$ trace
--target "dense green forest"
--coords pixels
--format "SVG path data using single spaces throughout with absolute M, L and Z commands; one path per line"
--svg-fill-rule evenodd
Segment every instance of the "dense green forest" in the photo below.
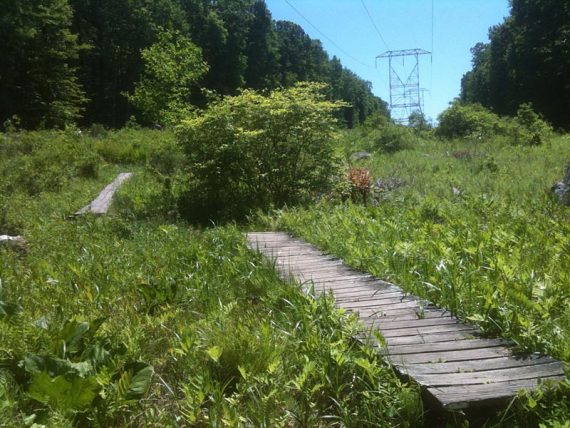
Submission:
M 472 48 L 473 60 L 473 67 L 462 79 L 461 101 L 471 103 L 479 103 L 501 115 L 513 115 L 521 103 L 532 103 L 536 110 L 554 125 L 566 129 L 570 128 L 570 82 L 568 78 L 570 74 L 570 2 L 563 0 L 511 0 L 511 13 L 502 23 L 493 27 L 489 31 L 490 43 L 479 43 Z
M 342 100 L 351 104 L 338 114 L 349 128 L 360 123 L 373 112 L 380 110 L 387 113 L 387 104 L 372 94 L 371 85 L 344 67 L 337 58 L 330 59 L 319 41 L 311 39 L 300 26 L 291 22 L 274 21 L 264 1 L 258 0 L 133 0 L 2 0 L 0 19 L 0 44 L 4 47 L 0 62 L 0 124 L 10 119 L 10 124 L 27 128 L 58 127 L 77 121 L 83 125 L 97 123 L 112 127 L 120 127 L 132 116 L 144 124 L 151 125 L 154 117 L 142 114 L 140 105 L 129 98 L 145 72 L 144 51 L 164 40 L 163 34 L 171 34 L 170 44 L 186 41 L 196 48 L 196 56 L 207 65 L 207 70 L 188 79 L 181 101 L 203 108 L 213 95 L 234 95 L 244 88 L 264 90 L 290 86 L 299 81 L 318 81 L 329 83 L 329 97 L 333 100 Z M 199 60 L 188 63 L 188 67 L 199 67 Z

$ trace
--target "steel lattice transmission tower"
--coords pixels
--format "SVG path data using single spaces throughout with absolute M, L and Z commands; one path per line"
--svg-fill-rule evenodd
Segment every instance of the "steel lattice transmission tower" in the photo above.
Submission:
M 431 52 L 421 49 L 407 49 L 405 50 L 390 50 L 381 54 L 376 57 L 376 62 L 380 59 L 388 58 L 389 70 L 390 102 L 390 106 L 392 118 L 398 123 L 407 124 L 410 114 L 417 111 L 423 114 L 423 89 L 420 89 L 420 78 L 419 55 L 431 55 Z M 393 63 L 393 59 L 402 57 L 402 71 L 398 72 Z M 406 57 L 411 57 L 415 60 L 411 68 L 404 68 Z M 402 78 L 401 73 L 405 73 L 406 79 Z

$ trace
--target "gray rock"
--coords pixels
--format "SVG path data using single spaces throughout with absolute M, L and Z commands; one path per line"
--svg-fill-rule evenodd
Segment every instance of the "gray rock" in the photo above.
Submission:
M 28 253 L 28 247 L 25 239 L 20 236 L 0 235 L 0 246 L 6 246 L 11 249 L 17 251 L 24 253 Z
M 374 183 L 374 187 L 379 190 L 384 191 L 392 191 L 404 186 L 406 184 L 405 181 L 397 177 L 386 177 L 388 178 L 379 179 Z
M 371 157 L 371 153 L 364 151 L 360 151 L 352 154 L 352 156 L 351 156 L 353 160 L 362 160 L 367 159 Z
M 557 182 L 552 186 L 551 191 L 555 193 L 561 203 L 570 206 L 570 165 L 567 167 L 565 176 L 563 181 Z

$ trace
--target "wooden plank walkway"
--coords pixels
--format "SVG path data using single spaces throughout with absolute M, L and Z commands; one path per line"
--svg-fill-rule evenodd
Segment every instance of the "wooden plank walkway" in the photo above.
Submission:
M 278 270 L 284 278 L 292 276 L 303 284 L 305 288 L 314 287 L 315 292 L 330 292 L 334 294 L 337 306 L 358 314 L 367 334 L 373 329 L 377 329 L 385 339 L 387 346 L 380 349 L 400 374 L 411 378 L 421 386 L 427 400 L 445 409 L 464 409 L 502 405 L 512 398 L 519 389 L 532 389 L 545 380 L 558 380 L 564 377 L 564 364 L 546 356 L 536 355 L 516 356 L 505 340 L 482 338 L 476 327 L 463 323 L 445 311 L 435 307 L 428 302 L 407 294 L 398 287 L 348 267 L 341 260 L 321 252 L 311 245 L 280 232 L 257 232 L 247 234 L 249 246 L 275 261 Z
M 127 180 L 131 178 L 132 173 L 120 173 L 115 180 L 105 187 L 98 196 L 98 197 L 75 213 L 76 216 L 82 215 L 88 213 L 98 214 L 99 215 L 106 214 L 112 201 L 112 198 L 117 189 Z

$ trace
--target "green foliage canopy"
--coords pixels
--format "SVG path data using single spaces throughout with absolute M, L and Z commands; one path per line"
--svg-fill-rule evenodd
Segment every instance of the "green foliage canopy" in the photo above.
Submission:
M 570 128 L 570 88 L 567 77 L 570 73 L 570 5 L 567 0 L 511 0 L 511 14 L 499 25 L 492 27 L 489 31 L 490 42 L 486 44 L 479 43 L 472 49 L 473 59 L 473 68 L 462 77 L 461 101 L 471 103 L 479 103 L 499 114 L 515 115 L 520 104 L 531 102 L 544 117 L 556 126 Z
M 323 92 L 324 84 L 300 83 L 291 88 L 274 91 L 266 97 L 249 89 L 238 96 L 227 98 L 211 106 L 200 116 L 184 120 L 178 131 L 178 137 L 188 156 L 189 166 L 196 184 L 192 194 L 194 200 L 188 205 L 196 207 L 193 212 L 206 212 L 210 215 L 240 216 L 256 208 L 267 208 L 271 205 L 281 206 L 290 203 L 301 202 L 328 188 L 335 163 L 331 141 L 334 134 L 336 120 L 332 116 L 332 111 L 344 106 L 340 103 L 327 101 Z
M 159 37 L 159 41 L 140 53 L 145 63 L 145 71 L 133 94 L 129 96 L 129 100 L 143 112 L 143 116 L 147 123 L 176 124 L 178 118 L 189 110 L 190 106 L 191 85 L 200 79 L 208 71 L 208 66 L 202 59 L 201 50 L 187 38 L 175 32 L 164 32 Z
M 2 12 L 0 16 L 0 44 L 2 51 L 0 58 L 0 124 L 10 119 L 25 127 L 63 127 L 74 122 L 80 115 L 85 99 L 83 91 L 77 79 L 75 65 L 80 49 L 76 36 L 70 30 L 73 14 L 67 0 L 15 0 L 2 2 Z
M 518 109 L 515 118 L 501 117 L 479 104 L 463 104 L 458 101 L 453 103 L 450 107 L 440 114 L 438 126 L 435 131 L 435 135 L 446 138 L 461 138 L 468 137 L 477 141 L 486 140 L 495 137 L 505 137 L 509 143 L 517 145 L 538 145 L 552 132 L 551 126 L 543 120 L 541 116 L 534 111 L 531 104 L 522 104 Z

